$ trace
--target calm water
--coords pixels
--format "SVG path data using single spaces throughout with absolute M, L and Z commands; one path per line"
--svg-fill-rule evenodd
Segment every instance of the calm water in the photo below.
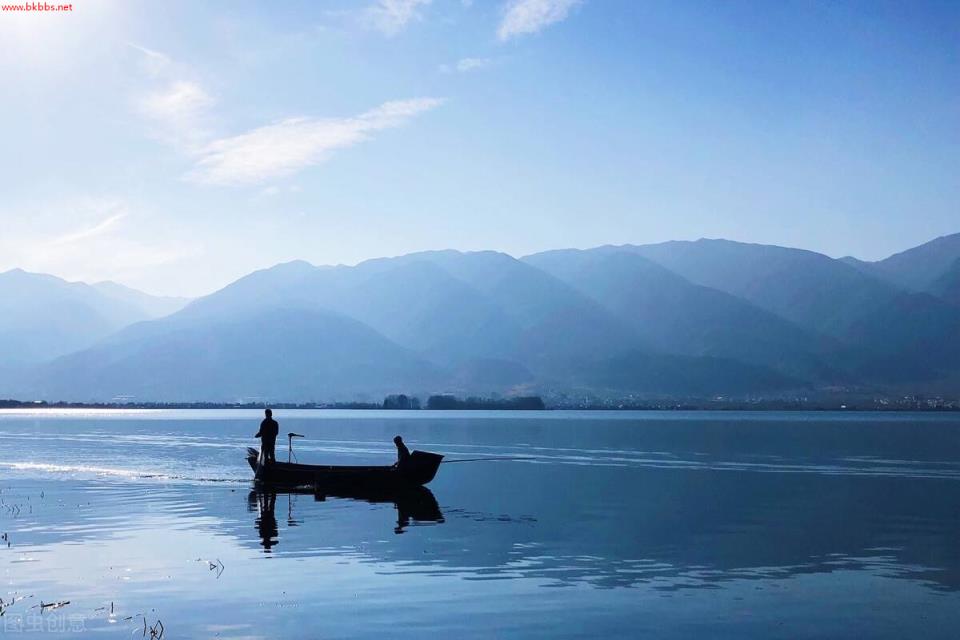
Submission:
M 400 505 L 298 495 L 253 494 L 244 453 L 259 422 L 256 412 L 13 412 L 0 412 L 0 508 L 2 635 L 131 638 L 161 620 L 169 638 L 515 637 L 798 638 L 957 638 L 960 625 L 960 418 L 947 415 L 861 414 L 278 412 L 282 430 L 307 434 L 297 445 L 299 461 L 357 464 L 390 462 L 395 454 L 390 438 L 401 432 L 412 447 L 439 452 L 451 459 L 518 455 L 525 460 L 445 464 L 430 487 L 436 502 Z M 60 609 L 38 605 L 69 600 Z

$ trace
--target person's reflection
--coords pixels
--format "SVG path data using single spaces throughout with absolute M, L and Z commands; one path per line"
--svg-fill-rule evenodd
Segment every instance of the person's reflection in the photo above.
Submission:
M 277 494 L 272 492 L 268 493 L 258 492 L 257 497 L 258 517 L 255 521 L 255 525 L 258 531 L 261 541 L 261 545 L 264 549 L 264 553 L 271 553 L 272 547 L 278 544 L 279 531 L 277 521 L 275 515 L 275 506 Z
M 402 534 L 405 528 L 410 526 L 411 521 L 431 522 L 440 523 L 444 522 L 443 516 L 435 497 L 427 488 L 420 488 L 419 490 L 408 494 L 397 496 L 394 500 L 394 504 L 397 511 L 397 525 L 394 530 L 395 534 Z

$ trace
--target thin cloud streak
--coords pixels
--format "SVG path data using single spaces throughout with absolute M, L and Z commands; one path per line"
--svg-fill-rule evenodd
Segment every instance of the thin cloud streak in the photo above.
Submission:
M 548 26 L 564 20 L 575 6 L 579 4 L 581 0 L 511 0 L 505 7 L 503 17 L 497 31 L 498 38 L 503 42 L 513 38 L 536 33 Z
M 420 18 L 419 8 L 429 5 L 433 0 L 380 0 L 365 9 L 363 15 L 364 21 L 369 26 L 389 36 L 395 35 L 401 31 L 412 21 Z
M 216 140 L 208 144 L 201 152 L 195 168 L 187 177 L 190 181 L 215 185 L 236 185 L 261 183 L 266 180 L 291 174 L 304 168 L 322 162 L 335 150 L 349 147 L 369 139 L 374 132 L 401 126 L 415 116 L 439 106 L 444 101 L 436 98 L 419 98 L 386 102 L 378 107 L 354 117 L 318 119 L 302 117 L 288 119 L 235 136 Z
M 143 54 L 143 66 L 149 74 L 155 76 L 160 74 L 172 65 L 172 60 L 167 55 L 129 41 L 126 45 Z
M 143 215 L 135 216 L 123 200 L 115 198 L 78 198 L 60 203 L 47 203 L 42 206 L 44 214 L 26 216 L 24 211 L 0 210 L 0 219 L 10 220 L 12 233 L 0 238 L 0 269 L 18 267 L 41 273 L 51 273 L 70 280 L 94 281 L 109 280 L 128 280 L 149 274 L 154 270 L 202 254 L 202 246 L 192 238 L 181 241 L 144 230 Z M 63 234 L 61 221 L 67 217 L 78 220 L 79 229 Z M 129 224 L 134 217 L 138 218 L 138 224 Z
M 151 133 L 153 137 L 171 146 L 193 152 L 211 136 L 204 125 L 215 100 L 198 81 L 186 79 L 190 74 L 188 69 L 174 67 L 172 60 L 164 54 L 129 42 L 130 47 L 142 54 L 142 65 L 154 89 L 137 97 L 135 105 L 138 112 L 153 123 L 154 129 Z
M 458 73 L 465 73 L 484 69 L 489 67 L 493 64 L 493 60 L 489 58 L 478 58 L 477 57 L 460 59 L 457 63 L 451 66 L 447 64 L 440 65 L 440 70 L 445 73 L 457 72 Z
M 177 149 L 190 158 L 194 166 L 185 177 L 191 182 L 214 185 L 256 184 L 273 178 L 285 176 L 326 159 L 334 150 L 349 147 L 368 139 L 377 131 L 400 126 L 418 114 L 441 105 L 442 99 L 432 98 L 389 101 L 374 109 L 349 118 L 289 118 L 236 135 L 218 138 L 207 128 L 215 101 L 199 82 L 183 79 L 184 69 L 177 71 L 167 55 L 128 42 L 130 47 L 143 54 L 145 67 L 155 87 L 163 80 L 165 85 L 137 98 L 136 106 L 141 115 L 154 123 L 153 137 Z M 409 2 L 386 0 L 376 5 L 398 20 L 410 21 L 418 4 L 425 4 L 424 0 Z M 466 64 L 481 64 L 475 60 Z
M 458 72 L 465 72 L 482 69 L 488 67 L 492 64 L 492 60 L 485 58 L 466 58 L 459 60 L 456 67 Z
M 47 245 L 51 247 L 56 247 L 75 243 L 95 238 L 109 232 L 116 224 L 127 216 L 127 212 L 121 212 L 110 216 L 93 226 L 89 228 L 57 237 L 49 241 Z
M 144 97 L 140 103 L 141 108 L 146 115 L 159 121 L 172 125 L 181 126 L 194 120 L 208 108 L 213 105 L 214 101 L 200 85 L 194 82 L 184 81 L 175 81 L 162 90 L 151 93 Z

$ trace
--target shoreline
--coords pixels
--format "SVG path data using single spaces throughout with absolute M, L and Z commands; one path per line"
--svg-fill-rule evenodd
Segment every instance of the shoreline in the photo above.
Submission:
M 483 411 L 529 412 L 534 411 L 559 412 L 567 411 L 592 412 L 666 411 L 685 412 L 779 412 L 900 413 L 960 413 L 960 406 L 950 405 L 887 405 L 844 403 L 812 403 L 746 402 L 702 403 L 669 402 L 629 405 L 547 405 L 541 409 L 533 409 L 508 406 L 462 406 L 447 408 L 400 409 L 371 403 L 239 403 L 193 402 L 94 403 L 0 400 L 0 410 L 61 410 L 65 409 L 112 410 L 258 410 L 268 407 L 281 410 L 394 411 L 408 413 L 420 412 Z

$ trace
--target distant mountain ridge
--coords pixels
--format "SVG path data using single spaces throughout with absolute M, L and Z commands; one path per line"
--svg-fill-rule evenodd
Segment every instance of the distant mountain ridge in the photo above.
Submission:
M 806 330 L 742 299 L 716 289 L 696 284 L 629 249 L 614 247 L 603 247 L 587 251 L 563 250 L 527 256 L 524 260 L 571 284 L 584 294 L 592 297 L 625 322 L 633 324 L 648 343 L 662 352 L 728 358 L 781 371 L 785 375 L 803 377 L 823 383 L 843 383 L 845 376 L 826 362 L 828 354 L 841 350 L 840 345 L 826 337 Z
M 957 300 L 960 254 L 950 262 L 954 235 L 904 253 L 885 266 L 797 249 L 715 240 L 548 251 L 519 259 L 497 252 L 432 251 L 366 261 L 354 266 L 316 266 L 300 260 L 254 272 L 196 301 L 157 298 L 111 283 L 84 285 L 49 277 L 0 274 L 0 294 L 27 318 L 74 304 L 46 333 L 19 333 L 30 356 L 0 362 L 0 396 L 82 401 L 132 398 L 141 401 L 289 401 L 376 400 L 387 393 L 548 394 L 620 397 L 807 394 L 822 389 L 960 392 L 960 305 Z M 905 285 L 930 278 L 924 290 Z
M 697 283 L 730 293 L 797 324 L 802 328 L 832 337 L 851 350 L 847 355 L 855 364 L 850 371 L 855 380 L 874 383 L 896 383 L 943 378 L 960 367 L 960 310 L 937 296 L 904 289 L 866 273 L 843 261 L 805 250 L 733 242 L 725 240 L 702 240 L 695 242 L 675 242 L 630 248 Z
M 407 385 L 428 389 L 442 382 L 437 368 L 382 337 L 355 320 L 336 314 L 288 307 L 278 314 L 276 309 L 230 318 L 211 319 L 125 343 L 107 343 L 57 359 L 37 370 L 31 386 L 44 397 L 105 397 L 120 394 L 146 400 L 174 397 L 188 401 L 242 397 L 254 400 L 314 395 L 316 388 L 328 389 L 332 397 L 356 392 L 347 381 L 361 379 L 371 394 L 383 394 Z M 286 347 L 292 342 L 298 346 L 294 351 Z
M 896 254 L 875 262 L 862 261 L 849 257 L 841 259 L 867 273 L 901 288 L 919 292 L 937 293 L 938 283 L 954 266 L 960 258 L 960 233 L 938 237 L 931 241 Z
M 113 299 L 130 304 L 141 310 L 145 316 L 152 319 L 165 316 L 180 310 L 190 302 L 190 297 L 154 296 L 113 281 L 101 281 L 91 285 L 101 293 Z
M 157 298 L 115 283 L 88 284 L 80 282 L 69 282 L 51 275 L 31 273 L 18 268 L 0 274 L 0 351 L 3 365 L 40 362 L 90 346 L 120 329 L 133 323 L 159 317 L 182 306 L 179 299 Z

